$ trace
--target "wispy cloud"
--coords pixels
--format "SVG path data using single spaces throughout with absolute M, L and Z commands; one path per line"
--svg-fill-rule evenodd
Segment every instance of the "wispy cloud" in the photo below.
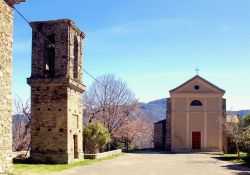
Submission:
M 191 20 L 187 19 L 176 18 L 173 18 L 169 19 L 158 19 L 144 20 L 134 21 L 127 23 L 122 24 L 105 29 L 97 31 L 94 31 L 94 33 L 104 33 L 102 32 L 109 33 L 118 35 L 135 34 L 136 34 L 144 32 L 161 31 L 164 29 L 175 27 L 183 27 L 192 26 L 195 22 Z
M 149 35 L 147 36 L 151 37 L 154 35 L 161 35 L 161 33 L 168 33 L 169 30 L 175 30 L 176 28 L 181 29 L 185 29 L 194 25 L 196 23 L 193 21 L 188 19 L 174 18 L 172 19 L 159 19 L 141 20 L 133 21 L 126 23 L 122 23 L 118 25 L 114 25 L 109 27 L 98 29 L 100 30 L 91 31 L 87 32 L 88 45 L 88 49 L 92 49 L 96 50 L 97 47 L 100 50 L 108 50 L 105 48 L 113 48 L 115 47 L 114 42 L 115 39 L 120 40 L 125 39 L 121 37 L 123 37 L 144 35 Z M 138 40 L 135 40 L 135 42 L 139 42 L 139 38 Z M 108 41 L 112 40 L 112 42 L 111 43 Z
M 176 79 L 178 76 L 180 79 L 184 76 L 185 77 L 190 77 L 190 79 L 193 75 L 192 72 L 188 73 L 187 72 L 187 71 L 178 70 L 176 71 L 163 71 L 155 72 L 144 74 L 140 74 L 134 75 L 131 77 L 130 77 L 131 79 L 150 80 L 155 80 L 172 79 Z
M 111 28 L 110 31 L 111 32 L 115 34 L 125 34 L 136 33 L 145 32 L 149 32 L 157 30 L 161 30 L 164 29 L 178 26 L 179 27 L 185 26 L 189 26 L 193 24 L 194 22 L 190 20 L 184 19 L 158 19 L 154 20 L 150 20 L 134 21 L 130 23 L 124 24 Z
M 27 39 L 27 40 L 18 41 L 14 41 L 14 52 L 17 53 L 26 53 L 31 51 L 31 39 Z

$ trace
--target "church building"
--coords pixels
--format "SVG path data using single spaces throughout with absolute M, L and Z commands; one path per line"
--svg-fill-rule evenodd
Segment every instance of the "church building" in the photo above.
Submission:
M 201 77 L 198 75 L 174 89 L 170 91 L 170 98 L 167 99 L 167 114 L 166 119 L 158 122 L 154 124 L 154 144 L 155 148 L 160 148 L 174 152 L 191 151 L 195 150 L 202 151 L 226 151 L 226 136 L 223 123 L 224 123 L 226 116 L 226 101 L 223 97 L 225 91 Z

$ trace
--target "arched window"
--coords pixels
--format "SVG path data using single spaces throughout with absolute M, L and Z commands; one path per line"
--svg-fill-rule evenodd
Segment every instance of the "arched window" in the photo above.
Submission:
M 74 40 L 74 60 L 73 73 L 74 79 L 78 79 L 78 63 L 79 65 L 78 61 L 79 57 L 78 59 L 79 55 L 79 45 L 77 37 L 75 35 Z
M 191 106 L 202 106 L 202 105 L 201 101 L 197 100 L 195 100 L 191 102 Z

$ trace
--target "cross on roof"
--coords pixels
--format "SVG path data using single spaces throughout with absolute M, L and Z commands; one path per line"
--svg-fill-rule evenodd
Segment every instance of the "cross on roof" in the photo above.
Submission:
M 199 70 L 198 66 L 195 70 L 197 74 L 198 76 L 199 74 L 200 68 Z

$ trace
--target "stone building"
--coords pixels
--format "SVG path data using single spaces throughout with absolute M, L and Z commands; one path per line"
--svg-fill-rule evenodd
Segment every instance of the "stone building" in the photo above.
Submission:
M 70 20 L 65 19 L 61 20 L 34 22 L 31 23 L 32 29 L 32 70 L 31 77 L 26 80 L 31 87 L 31 111 L 32 115 L 31 126 L 31 157 L 33 161 L 48 163 L 53 163 L 66 164 L 83 159 L 82 124 L 82 94 L 85 89 L 82 80 L 82 41 L 86 35 Z
M 223 98 L 225 91 L 214 85 L 198 75 L 178 87 L 170 91 L 170 97 L 167 101 L 167 117 L 165 121 L 155 123 L 155 147 L 173 151 L 190 151 L 194 150 L 207 151 L 226 151 L 226 134 L 223 125 L 226 115 L 226 102 Z M 164 137 L 165 138 L 159 137 L 159 135 Z
M 13 40 L 13 6 L 25 1 L 23 0 L 0 0 L 0 88 L 1 86 L 0 93 L 0 174 L 7 174 L 12 172 L 12 119 L 11 115 L 12 109 L 12 83 L 11 85 L 12 77 L 12 62 Z
M 159 149 L 164 149 L 165 142 L 166 132 L 166 119 L 159 121 L 155 123 L 154 124 L 154 148 Z

